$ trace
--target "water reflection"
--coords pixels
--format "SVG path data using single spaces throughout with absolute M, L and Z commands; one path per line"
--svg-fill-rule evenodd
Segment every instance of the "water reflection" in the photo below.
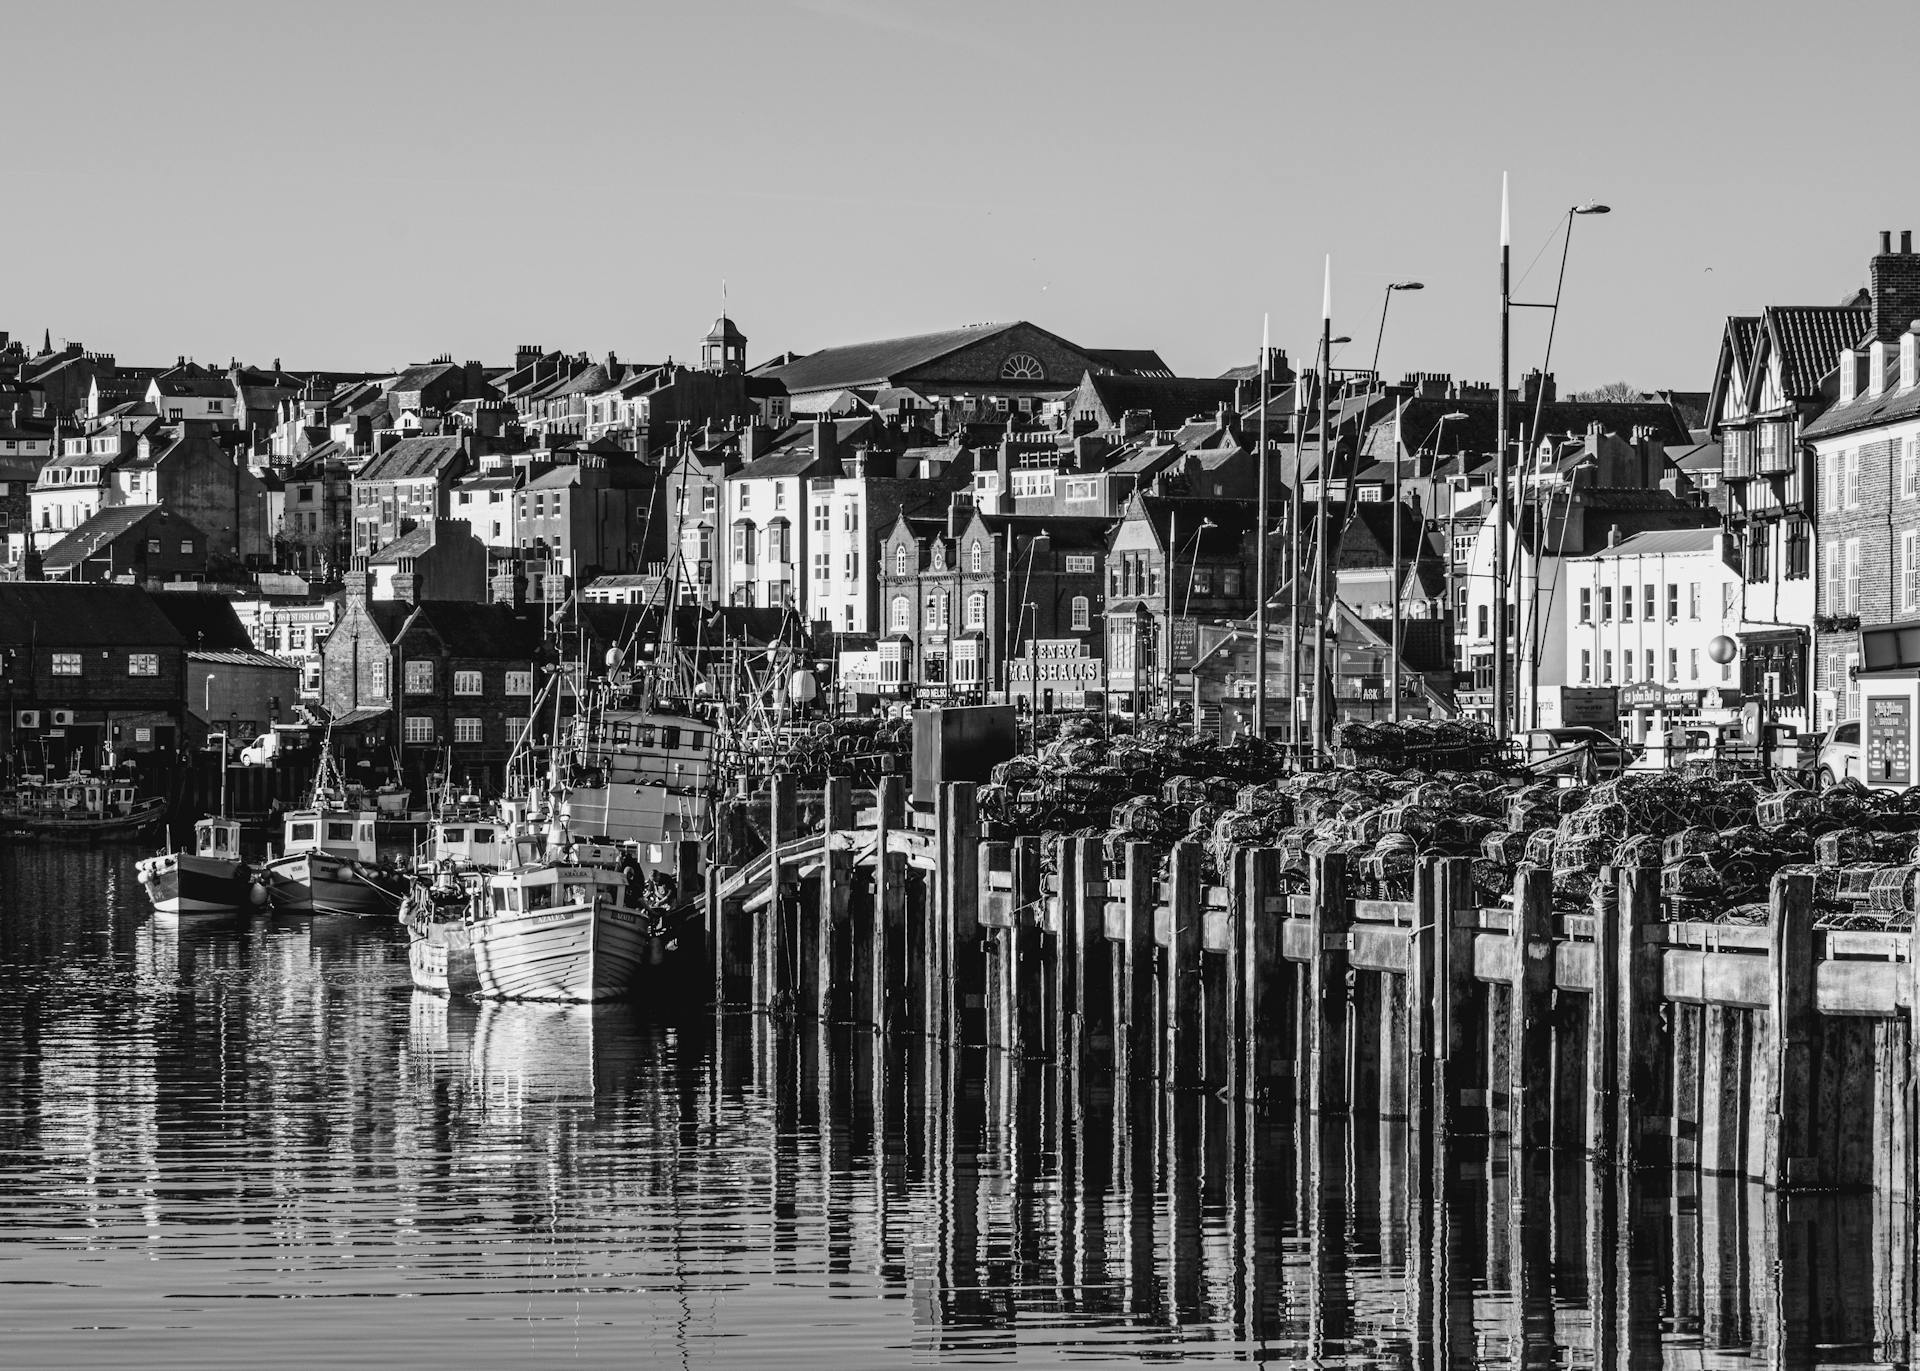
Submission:
M 626 1006 L 471 1005 L 411 992 L 393 927 L 342 918 L 154 921 L 112 856 L 29 852 L 0 857 L 0 1321 L 11 1365 L 447 1364 L 520 1367 L 557 1361 L 863 1367 L 941 1360 L 1097 1363 L 1166 1358 L 1366 1366 L 1783 1366 L 1903 1360 L 1910 1356 L 1913 1238 L 1905 1206 L 1886 1197 L 1826 1196 L 1782 1203 L 1741 1182 L 1610 1174 L 1571 1156 L 1516 1163 L 1469 1141 L 1438 1157 L 1396 1125 L 1300 1119 L 1055 1068 L 740 1016 L 663 1025 Z

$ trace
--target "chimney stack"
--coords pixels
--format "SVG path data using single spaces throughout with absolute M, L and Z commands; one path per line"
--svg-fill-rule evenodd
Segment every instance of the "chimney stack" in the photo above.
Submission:
M 1911 230 L 1902 230 L 1900 252 L 1893 252 L 1890 232 L 1882 231 L 1882 252 L 1870 262 L 1871 339 L 1894 342 L 1920 314 L 1920 257 L 1916 257 L 1911 248 Z

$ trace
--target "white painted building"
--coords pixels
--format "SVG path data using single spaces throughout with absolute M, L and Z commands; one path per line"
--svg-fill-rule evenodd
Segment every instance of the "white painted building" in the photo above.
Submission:
M 1565 637 L 1564 680 L 1570 685 L 1612 687 L 1620 691 L 1623 736 L 1639 742 L 1669 715 L 1729 719 L 1740 705 L 1738 663 L 1713 663 L 1708 646 L 1716 636 L 1732 636 L 1738 628 L 1742 586 L 1740 571 L 1727 564 L 1726 533 L 1713 528 L 1642 531 L 1565 565 L 1565 582 L 1570 622 Z

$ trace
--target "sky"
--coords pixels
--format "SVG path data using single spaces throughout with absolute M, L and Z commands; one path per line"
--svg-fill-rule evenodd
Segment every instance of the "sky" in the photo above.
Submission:
M 1568 207 L 1602 200 L 1613 213 L 1576 220 L 1552 365 L 1563 391 L 1625 378 L 1644 388 L 1707 389 L 1725 317 L 1774 304 L 1835 303 L 1861 283 L 1881 229 L 1920 228 L 1920 183 L 1900 169 L 1898 120 L 1875 111 L 1907 87 L 1920 10 L 1903 3 L 1410 3 L 1293 4 L 1277 0 L 709 0 L 705 3 L 430 0 L 304 5 L 0 0 L 0 44 L 9 54 L 0 227 L 0 330 L 81 342 L 133 365 L 195 359 L 375 370 L 444 354 L 501 363 L 522 343 L 639 360 L 692 359 L 722 302 L 749 338 L 749 358 L 991 320 L 1027 319 L 1086 347 L 1155 347 L 1179 374 L 1209 375 L 1256 358 L 1265 315 L 1276 347 L 1312 354 L 1328 253 L 1339 365 L 1368 365 L 1388 281 L 1419 279 L 1425 290 L 1393 296 L 1380 369 L 1496 376 L 1499 183 L 1511 173 L 1515 298 L 1550 301 Z M 1514 375 L 1541 364 L 1546 312 L 1520 311 L 1514 326 Z

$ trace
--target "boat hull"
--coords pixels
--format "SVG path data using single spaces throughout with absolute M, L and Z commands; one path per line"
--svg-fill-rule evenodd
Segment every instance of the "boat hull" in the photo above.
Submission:
M 243 863 L 188 854 L 174 854 L 145 859 L 136 865 L 140 880 L 157 913 L 172 914 L 231 912 L 248 907 L 253 901 L 254 882 L 251 873 Z
M 136 840 L 156 829 L 165 818 L 166 808 L 164 801 L 154 800 L 131 813 L 109 817 L 71 817 L 12 813 L 0 815 L 0 837 L 18 841 L 81 843 Z
M 401 897 L 380 874 L 353 859 L 305 851 L 272 860 L 263 866 L 259 874 L 273 908 L 280 911 L 373 915 L 393 913 Z
M 451 997 L 477 996 L 480 986 L 469 930 L 465 922 L 409 919 L 409 966 L 412 982 L 416 988 Z
M 643 969 L 657 957 L 652 919 L 638 911 L 621 908 L 601 897 L 590 902 L 473 920 L 467 925 L 479 995 L 485 998 L 563 1002 L 588 1002 L 624 998 L 633 992 Z

